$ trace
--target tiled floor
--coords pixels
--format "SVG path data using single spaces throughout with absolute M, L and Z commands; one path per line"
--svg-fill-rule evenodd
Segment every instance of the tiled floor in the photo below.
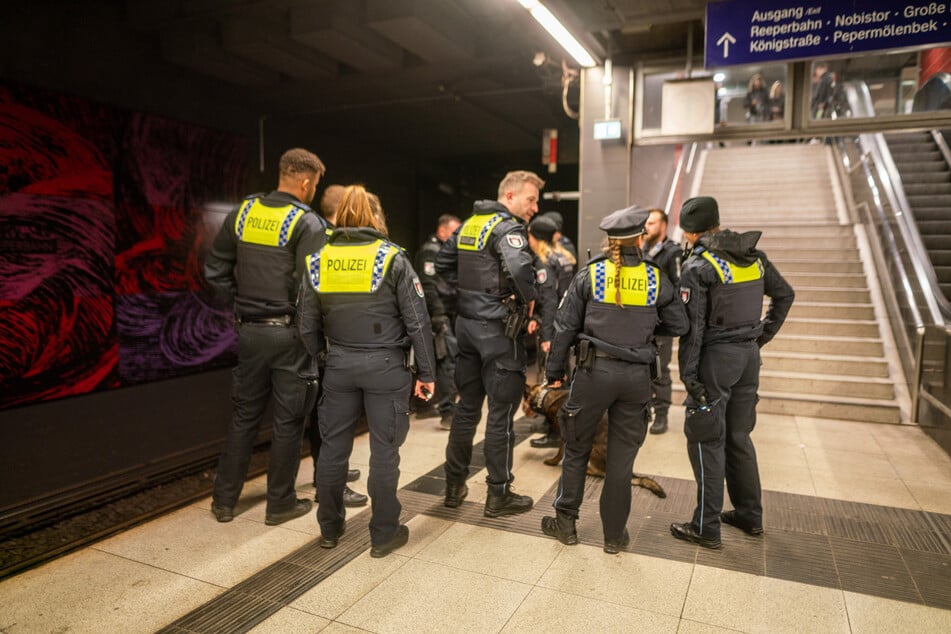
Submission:
M 366 537 L 366 508 L 350 515 L 352 526 L 336 551 L 350 541 L 354 553 L 317 584 L 301 586 L 286 603 L 272 596 L 268 617 L 253 632 L 523 632 L 527 631 L 654 632 L 845 632 L 951 632 L 951 610 L 926 605 L 947 605 L 951 590 L 951 557 L 899 548 L 883 537 L 881 548 L 901 550 L 908 568 L 884 575 L 872 555 L 865 568 L 836 570 L 835 556 L 867 545 L 835 534 L 788 533 L 768 529 L 760 562 L 748 560 L 751 538 L 730 534 L 721 553 L 700 552 L 663 534 L 666 521 L 689 506 L 691 471 L 685 452 L 681 413 L 673 408 L 670 433 L 648 437 L 634 469 L 673 485 L 667 501 L 635 495 L 640 531 L 634 552 L 606 556 L 597 542 L 597 503 L 581 508 L 586 527 L 581 544 L 569 548 L 505 520 L 463 521 L 426 493 L 404 493 L 411 531 L 409 544 L 384 559 L 373 559 L 356 545 Z M 216 524 L 207 500 L 0 583 L 0 632 L 152 632 L 210 603 L 289 555 L 305 551 L 319 532 L 312 514 L 274 528 L 263 525 L 264 486 L 262 477 L 247 484 L 234 522 Z M 928 522 L 949 522 L 944 535 L 951 529 L 951 460 L 917 428 L 760 414 L 755 437 L 766 495 L 795 506 L 796 494 L 930 512 Z M 401 487 L 418 480 L 442 463 L 446 434 L 431 420 L 415 421 L 403 451 Z M 559 470 L 542 463 L 552 450 L 533 450 L 524 442 L 515 449 L 516 490 L 541 499 L 558 479 Z M 919 594 L 889 598 L 849 591 L 847 575 L 868 576 L 859 582 L 909 580 L 924 569 L 937 581 L 931 588 L 904 584 Z M 484 472 L 470 478 L 470 509 L 485 499 Z M 365 435 L 357 440 L 351 466 L 368 469 L 368 444 Z M 796 528 L 796 511 L 776 509 L 771 519 L 766 505 L 767 520 Z M 254 612 L 256 598 L 235 601 L 230 623 L 242 623 L 242 611 Z M 301 495 L 312 495 L 310 461 L 302 461 L 299 480 Z M 776 557 L 790 557 L 807 572 L 775 570 Z M 212 622 L 195 629 L 206 631 L 241 629 Z M 663 557 L 645 555 L 652 547 L 670 548 Z M 812 573 L 815 584 L 786 580 Z M 891 536 L 892 540 L 915 542 L 915 534 Z M 849 509 L 848 504 L 816 501 L 831 508 Z M 433 499 L 431 514 L 417 502 Z M 896 526 L 902 526 L 903 511 L 895 510 Z M 364 492 L 365 476 L 353 487 Z M 306 570 L 303 554 L 295 569 Z

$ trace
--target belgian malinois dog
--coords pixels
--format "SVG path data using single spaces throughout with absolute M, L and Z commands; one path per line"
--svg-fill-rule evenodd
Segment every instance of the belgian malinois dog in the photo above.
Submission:
M 551 425 L 554 432 L 560 435 L 563 412 L 563 406 L 567 400 L 569 392 L 567 388 L 552 389 L 540 384 L 526 384 L 524 396 L 523 413 L 527 416 L 532 416 L 536 413 L 542 414 Z M 590 476 L 603 478 L 605 474 L 606 454 L 606 446 L 608 435 L 608 418 L 606 412 L 598 425 L 586 472 Z M 652 478 L 634 473 L 632 477 L 632 486 L 643 487 L 661 498 L 666 498 L 666 491 Z M 546 465 L 557 466 L 562 462 L 564 446 L 562 445 L 553 456 L 543 461 Z

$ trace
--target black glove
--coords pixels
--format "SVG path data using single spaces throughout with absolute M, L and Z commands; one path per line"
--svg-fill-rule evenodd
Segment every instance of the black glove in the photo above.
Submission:
M 684 386 L 689 395 L 701 405 L 707 405 L 707 392 L 705 386 L 700 381 L 684 380 Z
M 448 316 L 444 315 L 436 316 L 431 318 L 432 329 L 434 333 L 438 334 L 446 331 L 449 329 L 450 321 Z

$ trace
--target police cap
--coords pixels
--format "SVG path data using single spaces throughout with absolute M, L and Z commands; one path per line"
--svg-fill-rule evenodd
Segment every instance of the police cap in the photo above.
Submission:
M 528 227 L 529 233 L 537 239 L 548 242 L 552 242 L 554 234 L 557 230 L 556 224 L 550 219 L 546 217 L 538 217 L 531 221 Z
M 635 205 L 630 207 L 613 212 L 601 220 L 599 228 L 607 233 L 609 238 L 620 239 L 636 237 L 644 233 L 646 224 L 651 210 Z
M 563 226 L 564 220 L 562 214 L 556 211 L 551 211 L 540 214 L 538 217 L 541 218 L 545 218 L 552 221 L 555 225 L 558 231 L 563 231 Z
M 717 201 L 711 197 L 703 196 L 689 199 L 681 206 L 679 222 L 682 231 L 693 233 L 701 233 L 713 228 L 719 226 L 719 214 Z

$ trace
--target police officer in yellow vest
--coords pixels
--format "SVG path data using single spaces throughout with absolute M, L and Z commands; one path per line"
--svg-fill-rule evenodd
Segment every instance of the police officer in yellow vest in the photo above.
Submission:
M 326 247 L 307 257 L 308 271 L 302 284 L 299 318 L 301 335 L 309 353 L 315 356 L 327 345 L 326 369 L 318 415 L 322 446 L 317 466 L 318 518 L 324 548 L 334 548 L 345 529 L 344 493 L 356 422 L 365 408 L 370 433 L 370 465 L 367 487 L 371 500 L 372 515 L 369 525 L 373 557 L 383 557 L 408 542 L 408 527 L 399 524 L 401 506 L 397 496 L 400 450 L 409 429 L 409 400 L 411 391 L 410 348 L 414 350 L 419 376 L 413 394 L 427 401 L 433 393 L 435 365 L 431 326 L 422 286 L 404 250 L 387 240 L 383 215 L 372 207 L 371 196 L 361 185 L 347 186 L 336 219 L 337 225 Z
M 607 410 L 609 419 L 605 477 L 600 502 L 605 552 L 615 554 L 630 542 L 626 526 L 630 509 L 633 462 L 646 436 L 652 390 L 650 365 L 656 356 L 655 334 L 675 336 L 687 332 L 687 316 L 674 287 L 657 265 L 643 261 L 637 238 L 643 233 L 649 210 L 634 206 L 608 214 L 599 225 L 608 235 L 608 255 L 595 258 L 575 276 L 556 315 L 555 334 L 547 366 L 548 385 L 561 388 L 569 346 L 576 345 L 578 357 L 561 429 L 565 444 L 562 475 L 554 505 L 556 516 L 542 518 L 542 531 L 568 545 L 577 543 L 575 524 L 583 498 L 587 465 L 598 423 Z
M 721 521 L 758 536 L 763 533 L 761 492 L 756 455 L 750 436 L 755 424 L 760 365 L 760 348 L 778 333 L 794 301 L 794 291 L 761 250 L 755 249 L 762 232 L 739 233 L 719 229 L 718 204 L 712 197 L 695 197 L 683 203 L 679 223 L 692 250 L 682 265 L 679 287 L 690 321 L 690 332 L 679 340 L 679 375 L 688 393 L 685 424 L 688 452 L 697 484 L 697 505 L 690 522 L 671 524 L 672 536 L 710 548 L 720 548 Z M 734 509 L 722 512 L 724 477 Z M 763 295 L 770 297 L 770 306 L 763 317 Z
M 456 329 L 459 351 L 456 361 L 455 381 L 460 397 L 451 426 L 446 452 L 446 484 L 445 507 L 458 507 L 469 492 L 467 486 L 475 432 L 480 420 L 483 402 L 488 398 L 488 411 L 484 445 L 488 490 L 484 513 L 489 518 L 529 511 L 534 503 L 531 497 L 516 494 L 509 488 L 514 478 L 511 470 L 514 442 L 513 417 L 523 396 L 526 367 L 525 331 L 531 303 L 535 297 L 535 274 L 524 224 L 537 212 L 539 190 L 545 183 L 532 172 L 516 171 L 507 174 L 499 185 L 498 201 L 483 200 L 475 203 L 473 215 L 446 241 L 436 259 L 436 271 L 458 289 Z
M 319 249 L 326 240 L 326 223 L 308 207 L 325 167 L 317 156 L 301 148 L 286 151 L 279 161 L 279 188 L 271 194 L 250 196 L 226 217 L 205 261 L 205 277 L 211 285 L 233 300 L 238 334 L 238 364 L 233 373 L 232 397 L 234 413 L 214 482 L 212 510 L 219 522 L 231 521 L 246 475 L 257 430 L 269 399 L 273 396 L 273 427 L 268 468 L 266 524 L 275 525 L 309 512 L 311 501 L 296 499 L 295 484 L 299 463 L 308 385 L 309 358 L 293 325 L 299 285 L 306 255 Z

